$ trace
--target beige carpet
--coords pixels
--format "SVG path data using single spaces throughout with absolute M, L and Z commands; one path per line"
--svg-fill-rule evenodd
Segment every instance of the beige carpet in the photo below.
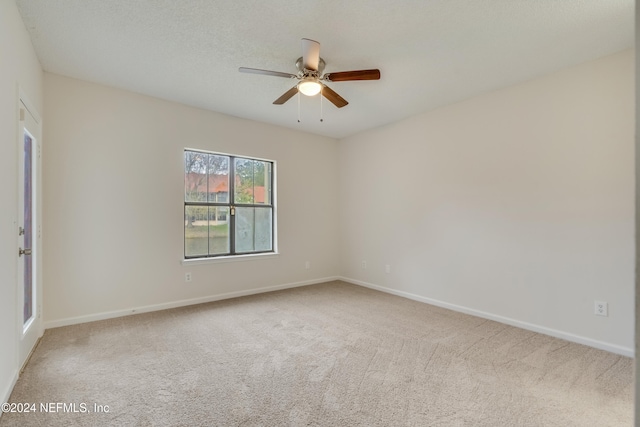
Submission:
M 5 413 L 0 419 L 0 426 L 463 426 L 631 426 L 633 417 L 633 376 L 631 359 L 565 341 L 340 282 L 324 284 L 182 308 L 48 330 L 14 389 L 10 402 L 36 403 L 36 412 L 23 414 Z M 94 404 L 108 406 L 109 413 L 66 413 L 58 403 L 75 404 L 76 411 L 94 410 Z M 42 412 L 41 402 L 58 410 L 55 414 Z

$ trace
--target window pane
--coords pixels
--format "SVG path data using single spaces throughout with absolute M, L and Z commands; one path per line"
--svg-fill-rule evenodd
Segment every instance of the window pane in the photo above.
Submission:
M 268 251 L 272 249 L 272 212 L 271 208 L 260 208 L 238 207 L 236 210 L 236 225 L 235 236 L 236 252 L 245 252 Z
M 271 163 L 255 160 L 236 158 L 235 161 L 236 184 L 235 191 L 235 202 L 239 204 L 271 204 Z
M 23 222 L 24 232 L 24 239 L 23 244 L 25 248 L 33 248 L 33 210 L 32 212 L 33 204 L 33 177 L 32 164 L 33 140 L 25 130 L 24 137 L 24 194 L 23 192 L 24 204 L 23 208 L 24 216 Z M 33 258 L 30 256 L 24 256 L 24 281 L 23 285 L 24 291 L 23 326 L 33 317 L 33 308 L 35 292 L 34 293 L 33 267 Z
M 228 203 L 229 181 L 229 158 L 225 156 L 209 155 L 207 160 L 208 180 L 208 201 L 211 202 Z
M 185 256 L 188 257 L 203 255 L 207 255 L 208 251 L 208 207 L 190 206 L 185 206 Z
M 208 191 L 207 184 L 207 167 L 209 154 L 204 153 L 195 152 L 189 151 L 185 151 L 185 201 L 193 202 L 196 201 L 206 201 Z
M 235 188 L 234 197 L 235 203 L 253 204 L 253 161 L 246 159 L 240 159 L 236 158 L 234 167 L 235 173 Z
M 272 208 L 255 208 L 255 251 L 267 251 L 272 249 Z
M 271 192 L 272 172 L 272 164 L 269 162 L 259 162 L 262 166 L 257 170 L 262 173 L 262 196 L 258 198 L 258 191 L 256 186 L 256 193 L 255 204 L 264 204 L 271 205 L 272 196 Z
M 225 207 L 209 207 L 209 255 L 216 255 L 230 253 L 229 222 L 228 224 L 229 212 L 229 208 Z
M 254 208 L 236 208 L 235 241 L 235 246 L 236 252 L 251 252 L 254 248 Z

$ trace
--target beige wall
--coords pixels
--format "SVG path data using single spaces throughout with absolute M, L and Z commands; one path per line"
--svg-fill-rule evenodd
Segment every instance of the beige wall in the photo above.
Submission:
M 52 326 L 124 314 L 133 310 L 155 309 L 191 301 L 240 294 L 254 290 L 320 281 L 338 275 L 339 260 L 335 248 L 338 225 L 336 191 L 339 187 L 337 175 L 337 141 L 189 107 L 107 87 L 45 73 L 45 128 L 44 204 L 46 213 L 44 221 L 45 326 Z M 278 235 L 280 256 L 241 262 L 183 265 L 183 151 L 185 147 L 270 159 L 277 162 Z M 193 282 L 185 283 L 185 272 L 192 272 Z M 311 261 L 311 269 L 305 269 L 305 261 Z
M 18 206 L 17 198 L 18 118 L 19 86 L 37 110 L 42 114 L 42 69 L 35 55 L 29 36 L 13 1 L 0 1 L 0 350 L 0 401 L 6 401 L 18 372 L 17 345 L 20 309 L 17 300 L 17 219 Z
M 341 180 L 342 236 L 342 275 L 355 282 L 570 339 L 625 354 L 633 354 L 634 332 L 634 171 L 633 148 L 634 124 L 634 77 L 633 52 L 628 51 L 478 97 L 343 140 L 339 151 Z M 609 317 L 594 317 L 594 299 L 609 302 Z M 362 269 L 361 261 L 367 260 L 367 269 Z M 385 265 L 390 265 L 391 273 L 385 273 Z

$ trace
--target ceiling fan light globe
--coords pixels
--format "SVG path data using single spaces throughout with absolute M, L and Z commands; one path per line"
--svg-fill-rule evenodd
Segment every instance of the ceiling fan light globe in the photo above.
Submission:
M 302 80 L 298 85 L 298 90 L 303 94 L 307 96 L 313 96 L 319 93 L 321 89 L 320 83 L 314 80 Z

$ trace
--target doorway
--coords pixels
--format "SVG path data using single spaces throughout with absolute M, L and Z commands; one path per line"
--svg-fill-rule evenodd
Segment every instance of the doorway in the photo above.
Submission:
M 43 331 L 41 315 L 42 309 L 41 210 L 41 126 L 38 114 L 25 98 L 21 95 L 19 104 L 18 163 L 18 226 L 16 232 L 18 237 L 17 296 L 18 294 L 19 330 L 18 362 L 22 369 Z

